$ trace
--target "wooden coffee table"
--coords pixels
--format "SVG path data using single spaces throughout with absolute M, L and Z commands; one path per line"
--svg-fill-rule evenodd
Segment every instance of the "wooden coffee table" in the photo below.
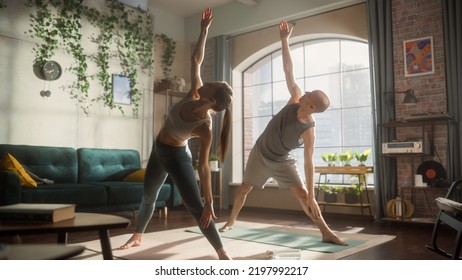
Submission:
M 106 214 L 92 213 L 76 213 L 75 218 L 55 223 L 38 223 L 0 222 L 0 236 L 18 235 L 25 234 L 45 234 L 56 233 L 58 234 L 57 243 L 62 244 L 67 244 L 67 236 L 68 232 L 98 231 L 100 240 L 103 257 L 105 260 L 109 260 L 113 259 L 112 250 L 110 243 L 109 232 L 110 229 L 122 228 L 126 228 L 130 225 L 130 221 L 128 219 L 118 216 Z

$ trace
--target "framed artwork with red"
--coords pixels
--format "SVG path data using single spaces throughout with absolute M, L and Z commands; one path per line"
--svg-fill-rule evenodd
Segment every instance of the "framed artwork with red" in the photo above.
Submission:
M 415 76 L 422 75 L 430 74 L 434 73 L 433 44 L 433 40 L 432 36 L 415 39 L 403 41 L 404 53 L 404 67 L 405 77 Z

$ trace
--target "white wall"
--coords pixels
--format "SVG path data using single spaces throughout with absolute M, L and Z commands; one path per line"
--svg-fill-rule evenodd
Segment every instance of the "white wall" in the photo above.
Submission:
M 209 37 L 213 37 L 221 35 L 235 36 L 271 26 L 276 25 L 283 19 L 289 21 L 319 14 L 330 11 L 365 2 L 365 0 L 294 0 L 287 1 L 274 0 L 261 0 L 257 6 L 250 7 L 235 1 L 217 8 L 213 8 L 214 20 L 209 32 Z M 196 27 L 200 21 L 200 14 L 185 18 L 185 33 L 187 42 L 192 42 L 196 40 L 199 31 Z
M 0 9 L 0 143 L 76 147 L 125 148 L 136 149 L 142 154 L 143 160 L 147 157 L 152 140 L 152 122 L 153 116 L 151 91 L 154 76 L 140 75 L 139 82 L 141 89 L 146 92 L 139 118 L 134 120 L 130 106 L 124 104 L 125 118 L 119 110 L 110 110 L 95 102 L 91 108 L 91 112 L 88 117 L 62 88 L 72 84 L 73 77 L 67 69 L 72 65 L 72 57 L 60 49 L 52 59 L 60 63 L 63 68 L 64 72 L 60 79 L 51 82 L 42 80 L 35 76 L 32 66 L 34 58 L 33 49 L 37 41 L 29 36 L 26 31 L 29 27 L 29 17 L 30 9 L 24 6 L 25 0 L 4 0 L 4 4 L 8 7 Z M 89 93 L 90 97 L 96 97 L 101 90 L 97 82 L 92 80 Z M 91 30 L 83 29 L 85 49 L 93 49 L 97 47 L 84 35 L 91 34 Z M 110 72 L 120 74 L 121 70 L 116 61 L 112 61 Z M 51 96 L 46 98 L 39 95 L 41 90 L 51 90 Z M 104 0 L 99 0 L 91 5 L 104 5 Z M 89 70 L 94 72 L 96 66 L 89 62 Z

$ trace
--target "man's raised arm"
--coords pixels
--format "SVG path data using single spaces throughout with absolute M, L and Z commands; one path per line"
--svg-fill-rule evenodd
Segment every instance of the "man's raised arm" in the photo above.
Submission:
M 293 27 L 289 27 L 288 23 L 286 21 L 282 21 L 279 25 L 280 34 L 280 38 L 282 46 L 282 55 L 284 74 L 285 72 L 286 83 L 291 97 L 288 102 L 288 104 L 297 103 L 302 94 L 301 90 L 295 81 L 293 70 L 293 65 L 290 52 L 288 40 L 292 32 Z

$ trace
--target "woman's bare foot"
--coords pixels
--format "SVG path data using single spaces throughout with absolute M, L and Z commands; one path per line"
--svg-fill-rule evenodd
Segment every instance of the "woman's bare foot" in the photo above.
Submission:
M 331 243 L 339 245 L 346 246 L 349 244 L 338 237 L 338 236 L 333 233 L 329 233 L 331 234 L 323 235 L 322 241 L 326 243 Z
M 141 241 L 142 233 L 134 233 L 132 236 L 123 246 L 119 247 L 119 249 L 124 250 L 122 249 L 127 249 L 132 247 L 139 246 L 141 245 Z
M 232 259 L 228 254 L 224 248 L 220 248 L 222 249 L 217 250 L 217 255 L 218 253 L 219 260 L 232 260 Z
M 232 229 L 233 224 L 229 222 L 227 223 L 222 227 L 219 229 L 219 232 L 225 232 Z

